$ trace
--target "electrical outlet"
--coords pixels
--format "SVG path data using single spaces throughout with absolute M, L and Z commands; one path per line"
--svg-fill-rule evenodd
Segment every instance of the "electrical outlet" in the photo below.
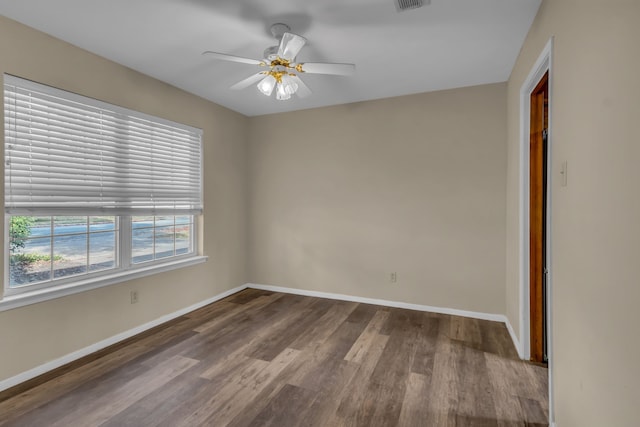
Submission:
M 138 291 L 136 290 L 132 290 L 130 294 L 131 300 L 131 304 L 134 304 L 138 302 Z
M 396 283 L 397 281 L 397 276 L 396 272 L 392 272 L 390 275 L 390 282 L 392 283 Z

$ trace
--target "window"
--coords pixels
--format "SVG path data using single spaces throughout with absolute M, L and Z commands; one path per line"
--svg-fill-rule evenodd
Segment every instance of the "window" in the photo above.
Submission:
M 98 271 L 111 270 L 118 266 L 116 249 L 119 229 L 118 217 L 112 216 L 50 216 L 44 217 L 10 216 L 10 236 L 9 247 L 10 275 L 9 288 L 18 288 L 51 281 L 65 277 L 83 275 Z
M 6 252 L 5 296 L 83 284 L 116 276 L 126 278 L 127 272 L 152 271 L 158 267 L 180 265 L 180 261 L 196 257 L 196 216 L 202 212 L 201 187 L 201 134 L 200 130 L 11 76 L 4 75 L 5 142 L 5 232 Z
M 191 239 L 193 227 L 193 216 L 157 216 L 153 217 L 137 216 L 132 218 L 132 262 L 136 264 L 186 254 L 193 253 L 192 239 Z

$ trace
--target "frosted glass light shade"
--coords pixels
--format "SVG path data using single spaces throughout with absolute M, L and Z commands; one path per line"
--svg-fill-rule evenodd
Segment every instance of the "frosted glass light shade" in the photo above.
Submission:
M 294 94 L 297 90 L 298 89 L 298 85 L 290 76 L 286 74 L 282 76 L 282 84 L 284 88 L 285 91 L 290 95 Z
M 266 77 L 258 83 L 257 87 L 260 91 L 262 93 L 267 96 L 269 96 L 272 94 L 273 90 L 276 85 L 276 79 L 271 75 L 269 75 Z
M 276 92 L 276 99 L 279 100 L 287 100 L 291 98 L 291 92 L 290 94 L 282 83 L 278 83 L 277 85 Z

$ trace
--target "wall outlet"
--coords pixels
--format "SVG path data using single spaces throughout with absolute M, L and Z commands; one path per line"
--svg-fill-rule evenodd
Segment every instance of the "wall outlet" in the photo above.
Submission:
M 396 272 L 392 272 L 390 275 L 390 282 L 392 283 L 396 283 L 397 281 L 397 274 Z
M 134 304 L 138 302 L 138 291 L 136 290 L 134 290 L 130 292 L 131 304 Z

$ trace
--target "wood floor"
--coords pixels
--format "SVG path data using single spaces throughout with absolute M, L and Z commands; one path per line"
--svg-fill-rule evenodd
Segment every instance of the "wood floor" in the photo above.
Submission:
M 547 426 L 547 368 L 519 361 L 504 324 L 437 314 L 249 289 L 193 312 L 60 371 L 57 377 L 0 402 L 0 426 L 278 426 Z

